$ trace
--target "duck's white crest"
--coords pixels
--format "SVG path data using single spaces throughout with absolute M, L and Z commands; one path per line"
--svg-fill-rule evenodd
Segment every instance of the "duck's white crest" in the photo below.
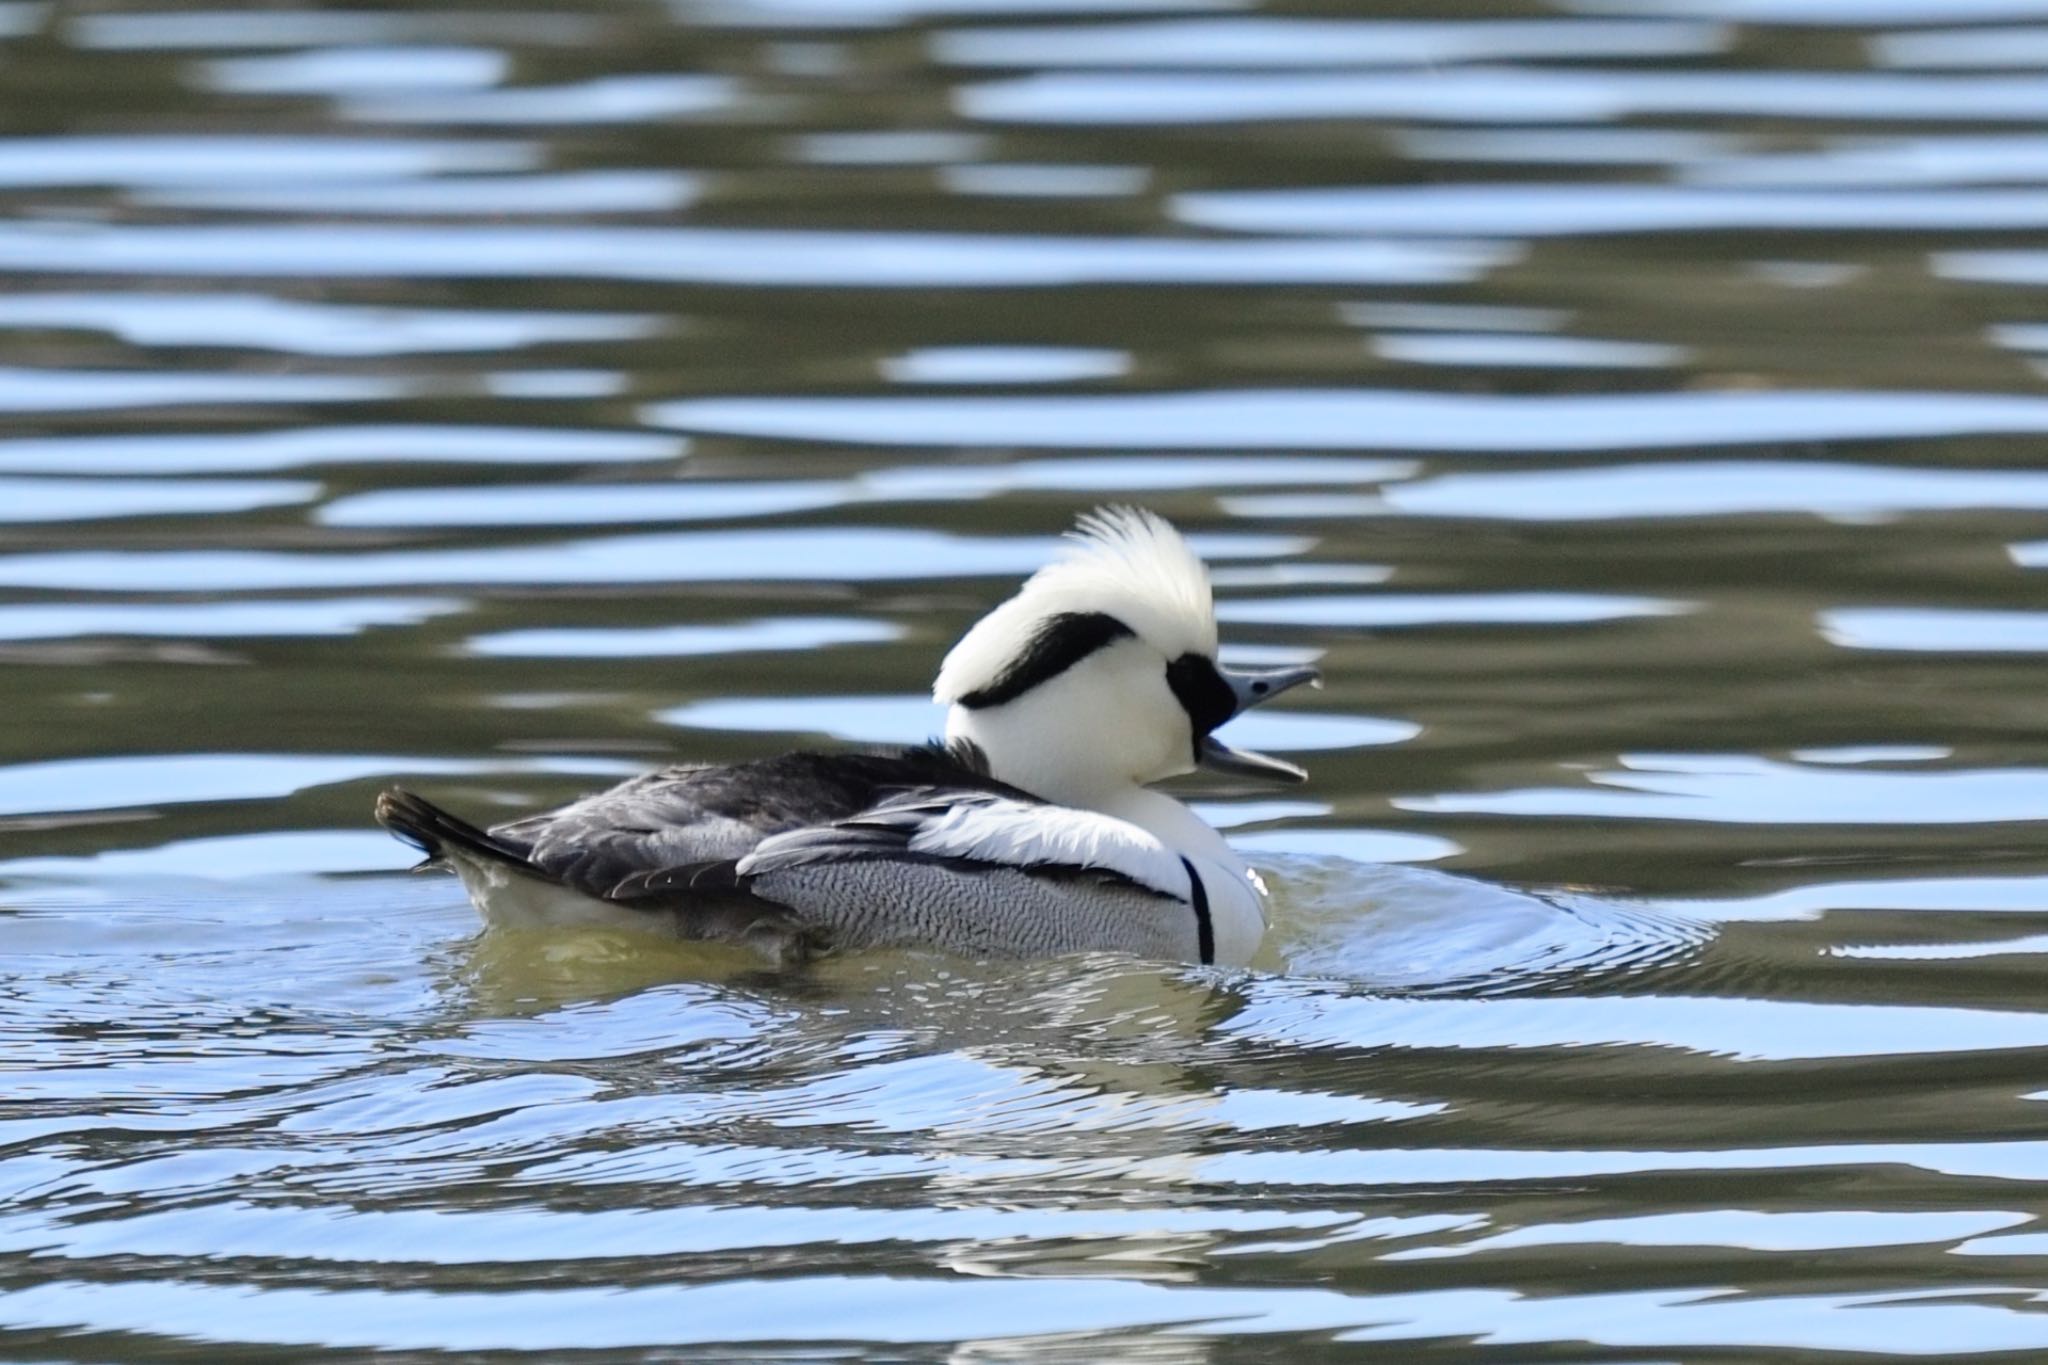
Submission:
M 1208 571 L 1174 526 L 1149 510 L 1115 505 L 1080 516 L 1059 558 L 1033 574 L 1014 596 L 983 617 L 945 657 L 933 686 L 934 700 L 947 705 L 994 682 L 1047 622 L 1065 615 L 1099 613 L 1113 617 L 1171 660 L 1191 653 L 1214 659 L 1219 644 Z

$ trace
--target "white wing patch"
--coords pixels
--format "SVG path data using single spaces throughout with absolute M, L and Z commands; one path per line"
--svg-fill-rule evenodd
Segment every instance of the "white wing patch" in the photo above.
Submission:
M 1145 830 L 1113 817 L 1089 811 L 986 796 L 961 801 L 921 821 L 907 844 L 912 852 L 1023 867 L 1050 865 L 1107 870 L 1166 895 L 1187 901 L 1192 891 L 1181 857 Z

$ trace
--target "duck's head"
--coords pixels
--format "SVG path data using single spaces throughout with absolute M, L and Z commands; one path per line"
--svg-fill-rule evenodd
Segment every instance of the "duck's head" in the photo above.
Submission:
M 1306 777 L 1295 764 L 1225 745 L 1213 732 L 1239 712 L 1319 676 L 1312 668 L 1226 670 L 1217 662 L 1218 636 L 1208 571 L 1173 527 L 1154 513 L 1132 508 L 1106 508 L 1082 516 L 1061 557 L 1032 576 L 1015 595 L 980 620 L 947 655 L 934 685 L 934 699 L 949 706 L 947 738 L 971 740 L 983 749 L 996 776 L 1048 799 L 1087 805 L 1110 789 L 1156 782 L 1200 767 L 1291 783 Z

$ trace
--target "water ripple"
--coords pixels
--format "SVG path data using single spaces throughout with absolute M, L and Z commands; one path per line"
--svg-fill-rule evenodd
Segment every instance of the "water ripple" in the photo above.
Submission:
M 278 798 L 309 788 L 392 773 L 530 772 L 625 773 L 635 769 L 608 760 L 519 759 L 461 760 L 357 754 L 171 753 L 45 761 L 0 767 L 0 814 L 82 811 L 167 804 Z
M 0 299 L 0 328 L 72 328 L 104 331 L 134 345 L 156 347 L 241 347 L 330 356 L 367 356 L 446 351 L 498 351 L 550 344 L 619 340 L 650 336 L 663 329 L 662 320 L 648 315 L 497 310 L 392 308 L 305 302 L 262 295 L 134 293 L 24 294 Z
M 1048 545 L 1039 538 L 957 538 L 930 531 L 851 528 L 808 531 L 704 532 L 611 537 L 538 546 L 520 545 L 470 549 L 365 552 L 354 554 L 184 550 L 0 555 L 0 585 L 136 592 L 375 587 L 470 584 L 595 584 L 841 580 L 851 573 L 872 580 L 1020 575 L 1043 563 Z M 1309 542 L 1291 537 L 1227 535 L 1201 540 L 1203 554 L 1226 559 L 1299 553 Z
M 641 432 L 538 427 L 407 424 L 359 425 L 341 424 L 259 431 L 120 434 L 0 439 L 0 469 L 12 473 L 126 475 L 278 471 L 325 465 L 446 464 L 570 465 L 655 462 L 675 459 L 689 452 L 686 438 Z
M 134 195 L 135 202 L 148 206 L 300 216 L 459 217 L 516 219 L 534 217 L 672 213 L 691 206 L 701 193 L 701 181 L 685 172 L 661 170 L 617 170 L 528 175 L 471 175 L 439 179 L 352 180 L 344 183 L 208 184 L 142 190 Z
M 1616 71 L 1475 66 L 1441 71 L 1259 74 L 1054 72 L 960 88 L 954 102 L 963 116 L 995 123 L 1120 126 L 1196 125 L 1307 119 L 1386 120 L 1488 124 L 1601 124 L 1636 117 L 1731 116 L 1825 121 L 2030 123 L 2048 117 L 2048 90 L 2034 77 L 1913 75 L 1826 70 Z
M 383 598 L 275 599 L 233 602 L 57 603 L 0 605 L 0 640 L 21 641 L 100 635 L 185 637 L 222 637 L 351 635 L 374 626 L 403 626 L 462 610 L 462 602 L 445 598 Z
M 276 181 L 323 182 L 440 175 L 452 172 L 515 171 L 529 169 L 539 157 L 538 149 L 522 142 L 349 138 L 240 134 L 203 135 L 141 134 L 0 139 L 0 186 L 145 185 L 261 185 Z
M 1322 242 L 968 234 L 661 228 L 366 225 L 342 229 L 318 225 L 63 228 L 0 222 L 0 268 L 102 274 L 420 278 L 577 278 L 741 284 L 772 287 L 1003 288 L 1104 284 L 1454 283 L 1473 279 L 1517 255 L 1514 247 L 1488 243 L 1346 240 Z
M 2048 1354 L 2039 1293 L 2048 872 L 2032 830 L 2048 813 L 2037 691 L 2048 546 L 2048 252 L 2048 0 L 1482 0 L 1393 20 L 1363 2 L 1284 10 L 1246 0 L 670 0 L 639 6 L 137 9 L 109 12 L 0 0 L 0 41 L 26 117 L 1 144 L 0 371 L 0 639 L 8 691 L 0 796 L 0 1349 L 39 1358 L 628 1355 L 1196 1363 L 1252 1355 L 1689 1360 Z M 371 795 L 401 781 L 485 824 L 520 817 L 657 764 L 926 737 L 944 720 L 921 692 L 949 638 L 1048 554 L 1079 506 L 1131 498 L 1174 517 L 1212 561 L 1229 662 L 1317 663 L 1330 688 L 1232 721 L 1226 735 L 1305 758 L 1313 781 L 1285 792 L 1189 785 L 1273 890 L 1262 956 L 1233 972 L 1104 956 L 1021 964 L 878 952 L 775 970 L 747 950 L 618 931 L 484 934 L 462 888 L 373 824 Z
M 1188 194 L 1174 200 L 1175 217 L 1192 225 L 1228 231 L 1268 234 L 1285 232 L 1473 237 L 1528 237 L 1606 233 L 1743 231 L 1890 232 L 1936 229 L 2021 229 L 2048 226 L 2048 192 L 2031 188 L 1756 190 L 1699 186 L 1595 186 L 1564 182 L 1506 187 L 1495 184 L 1380 188 L 1301 188 Z
M 1771 514 L 1802 514 L 1867 522 L 1918 512 L 1987 508 L 2048 510 L 2048 475 L 2028 470 L 1921 469 L 1837 464 L 1747 461 L 1699 461 L 1505 473 L 1451 474 L 1388 487 L 1378 497 L 1385 510 L 1412 515 L 1559 522 Z
M 1726 49 L 1733 31 L 1719 24 L 1612 21 L 1354 21 L 1234 17 L 1087 26 L 979 27 L 938 33 L 932 40 L 933 56 L 940 62 L 979 67 L 1164 67 L 1193 68 L 1438 66 L 1447 63 L 1512 59 L 1707 56 Z
M 1468 1338 L 1508 1345 L 1554 1341 L 1566 1322 L 1577 1339 L 1622 1349 L 1698 1341 L 1762 1348 L 1815 1348 L 1918 1355 L 1913 1341 L 1942 1341 L 1949 1352 L 2039 1350 L 2048 1340 L 2030 1292 L 1990 1284 L 1966 1286 L 1940 1299 L 1894 1293 L 1754 1296 L 1732 1301 L 1720 1287 L 1528 1298 L 1504 1289 L 1354 1295 L 1327 1289 L 1180 1288 L 1119 1281 L 886 1277 L 863 1275 L 612 1289 L 529 1289 L 517 1296 L 455 1291 L 257 1289 L 181 1279 L 123 1286 L 66 1279 L 0 1296 L 0 1314 L 20 1325 L 55 1329 L 167 1333 L 190 1340 L 312 1344 L 402 1351 L 559 1350 L 799 1341 L 827 1344 L 853 1337 L 902 1345 L 955 1342 L 962 1320 L 995 1339 L 1125 1332 L 1148 1327 L 1198 1336 L 1309 1332 L 1357 1341 Z M 794 1297 L 812 1307 L 802 1322 L 777 1309 Z
M 1677 755 L 1621 755 L 1619 769 L 1585 774 L 1586 786 L 1398 798 L 1396 804 L 1406 810 L 1586 818 L 1690 820 L 1750 824 L 1843 824 L 1922 825 L 2048 820 L 2048 773 L 2038 769 L 1858 771 L 1784 763 L 1747 755 Z
M 473 638 L 466 646 L 471 652 L 494 657 L 578 658 L 615 658 L 634 659 L 791 650 L 815 651 L 837 645 L 884 642 L 902 637 L 903 629 L 891 623 L 840 618 L 783 618 L 717 626 L 676 626 L 639 629 L 526 629 Z
M 513 67 L 509 53 L 484 47 L 383 46 L 379 47 L 345 47 L 207 61 L 198 68 L 200 82 L 211 89 L 240 94 L 340 94 L 364 91 L 437 90 L 489 87 L 500 83 Z
M 80 14 L 66 18 L 67 37 L 74 46 L 103 49 L 262 49 L 448 41 L 489 36 L 501 41 L 535 44 L 588 42 L 595 32 L 592 17 L 573 13 L 517 13 L 509 11 L 317 11 L 262 9 L 209 10 L 196 8 L 173 11 Z
M 2030 394 L 1910 392 L 1690 392 L 1543 397 L 1459 395 L 1404 391 L 1290 389 L 1045 397 L 691 398 L 652 405 L 645 414 L 652 424 L 693 432 L 869 444 L 976 445 L 999 439 L 1005 444 L 1039 449 L 1216 449 L 1549 452 L 1634 450 L 2048 431 L 2048 399 Z
M 37 413 L 159 407 L 309 403 L 355 403 L 401 397 L 415 389 L 406 379 L 367 376 L 216 373 L 169 373 L 158 371 L 100 371 L 0 368 L 0 411 Z
M 447 125 L 554 125 L 627 124 L 715 113 L 736 103 L 740 88 L 729 78 L 703 75 L 647 74 L 606 76 L 578 84 L 547 87 L 349 93 L 341 99 L 340 117 L 357 122 Z
M 106 518 L 229 513 L 308 502 L 320 493 L 320 484 L 284 481 L 172 480 L 45 479 L 0 477 L 0 523 L 58 522 Z
M 694 729 L 764 730 L 790 734 L 827 733 L 843 740 L 861 743 L 916 744 L 945 732 L 945 708 L 923 696 L 872 696 L 764 698 L 730 697 L 696 702 L 660 713 L 663 723 Z M 1252 712 L 1231 721 L 1230 737 L 1255 748 L 1288 751 L 1310 751 L 1401 743 L 1418 735 L 1420 727 L 1408 722 L 1354 716 L 1320 715 L 1293 710 L 1284 712 Z
M 1847 648 L 1923 652 L 2048 653 L 2048 612 L 2013 610 L 1863 607 L 1830 609 L 1819 614 L 1819 628 L 1830 642 Z
M 461 487 L 382 491 L 336 500 L 321 508 L 317 520 L 330 526 L 442 528 L 508 526 L 565 526 L 708 520 L 780 515 L 842 505 L 852 494 L 842 485 L 806 481 L 777 484 L 731 484 L 699 483 L 550 486 Z

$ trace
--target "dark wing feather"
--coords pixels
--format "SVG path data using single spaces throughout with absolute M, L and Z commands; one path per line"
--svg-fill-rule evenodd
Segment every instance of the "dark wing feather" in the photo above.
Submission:
M 645 903 L 731 879 L 731 872 L 714 870 L 749 854 L 765 837 L 849 819 L 903 792 L 920 790 L 987 791 L 1033 799 L 991 778 L 980 752 L 970 746 L 925 746 L 891 753 L 829 754 L 802 752 L 728 766 L 673 767 L 645 774 L 555 810 L 493 827 L 491 836 L 522 849 L 529 863 L 560 883 L 605 899 Z
M 388 830 L 426 855 L 421 867 L 438 864 L 452 849 L 478 860 L 502 863 L 528 876 L 542 876 L 527 860 L 528 849 L 523 842 L 484 831 L 401 788 L 393 787 L 378 795 L 374 815 Z
M 970 791 L 927 787 L 905 792 L 867 808 L 848 818 L 778 833 L 769 846 L 749 851 L 745 876 L 749 877 L 799 866 L 860 859 L 885 858 L 908 860 L 919 858 L 908 846 L 926 820 L 943 814 L 960 801 L 979 794 Z

